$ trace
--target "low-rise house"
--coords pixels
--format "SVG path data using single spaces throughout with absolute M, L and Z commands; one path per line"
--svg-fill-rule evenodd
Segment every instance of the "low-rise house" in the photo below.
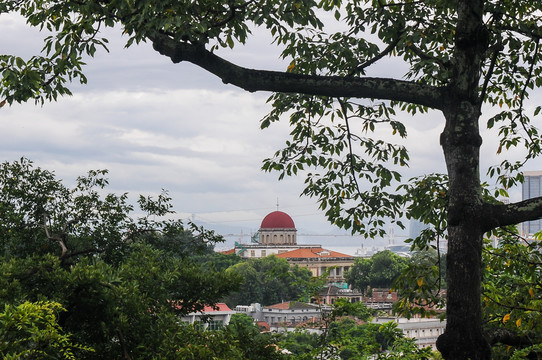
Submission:
M 259 304 L 252 304 L 248 306 L 243 305 L 239 305 L 234 309 L 239 313 L 244 313 L 252 317 L 257 322 L 265 322 L 272 327 L 280 326 L 278 327 L 290 326 L 309 321 L 320 321 L 322 309 L 327 309 L 327 307 L 315 304 L 311 304 L 295 301 L 290 301 L 263 307 Z
M 316 321 L 320 319 L 322 310 L 321 306 L 313 304 L 309 304 L 295 301 L 291 301 L 264 307 L 262 310 L 263 321 L 265 321 L 271 325 L 279 324 L 284 325 L 289 324 L 293 325 L 311 320 Z
M 341 284 L 345 282 L 344 275 L 354 264 L 355 257 L 345 254 L 323 248 L 319 246 L 311 246 L 313 247 L 300 248 L 287 252 L 277 254 L 277 257 L 284 258 L 292 265 L 296 265 L 308 268 L 311 272 L 313 276 L 319 276 L 328 272 L 328 281 L 331 283 L 336 283 Z
M 423 347 L 429 346 L 436 350 L 436 339 L 444 332 L 446 325 L 446 320 L 442 321 L 436 318 L 413 318 L 409 319 L 405 318 L 397 318 L 381 317 L 373 320 L 373 322 L 381 324 L 382 323 L 393 321 L 397 322 L 397 327 L 403 331 L 405 337 L 415 339 L 418 346 Z
M 199 312 L 193 312 L 181 317 L 181 321 L 192 324 L 197 324 L 203 328 L 207 330 L 215 330 L 220 329 L 229 324 L 232 315 L 238 313 L 231 309 L 224 303 L 217 303 L 214 307 L 210 306 L 205 306 L 203 311 Z
M 323 304 L 334 304 L 336 300 L 342 298 L 346 299 L 350 302 L 354 303 L 363 301 L 363 295 L 361 291 L 353 289 L 343 286 L 339 286 L 331 284 L 321 290 L 317 299 L 314 299 L 315 302 L 319 302 Z

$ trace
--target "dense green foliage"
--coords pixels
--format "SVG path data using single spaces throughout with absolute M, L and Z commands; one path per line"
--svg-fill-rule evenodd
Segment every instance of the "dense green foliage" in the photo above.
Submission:
M 30 161 L 22 159 L 13 163 L 3 163 L 0 167 L 0 242 L 0 305 L 11 307 L 26 303 L 52 302 L 60 304 L 65 310 L 58 315 L 59 332 L 70 334 L 73 342 L 95 350 L 78 354 L 77 359 L 151 358 L 156 354 L 174 352 L 182 345 L 170 339 L 171 333 L 184 334 L 187 330 L 179 326 L 179 316 L 216 303 L 238 286 L 240 278 L 233 274 L 218 271 L 192 259 L 190 254 L 205 251 L 217 238 L 213 234 L 193 227 L 189 232 L 179 222 L 159 219 L 170 212 L 169 198 L 164 193 L 156 200 L 140 196 L 139 205 L 146 215 L 134 219 L 127 195 L 103 194 L 107 183 L 102 171 L 90 172 L 88 176 L 79 178 L 72 189 L 66 187 L 50 172 L 34 167 Z M 39 328 L 40 319 L 31 322 Z
M 402 331 L 392 322 L 380 325 L 372 323 L 360 323 L 349 317 L 338 319 L 330 323 L 326 341 L 322 343 L 321 335 L 304 331 L 298 331 L 284 334 L 279 346 L 291 351 L 295 359 L 304 360 L 325 358 L 344 359 L 429 359 L 433 357 L 430 348 L 418 349 L 413 340 L 404 338 Z
M 407 267 L 407 260 L 387 250 L 376 253 L 371 258 L 357 258 L 354 264 L 345 275 L 346 282 L 354 288 L 366 292 L 368 288 L 392 288 L 394 282 L 401 273 Z
M 542 352 L 542 244 L 538 241 L 527 242 L 522 240 L 512 228 L 494 234 L 498 240 L 498 246 L 493 246 L 492 241 L 488 239 L 484 252 L 484 263 L 485 267 L 482 293 L 485 325 L 489 334 L 494 334 L 495 358 L 506 358 L 510 357 L 515 359 L 540 357 Z
M 361 303 L 351 303 L 344 299 L 338 299 L 329 312 L 324 312 L 318 325 L 319 333 L 299 329 L 293 332 L 283 334 L 279 345 L 290 351 L 295 359 L 303 360 L 318 359 L 397 359 L 405 357 L 409 359 L 430 359 L 433 355 L 430 348 L 419 348 L 413 339 L 407 339 L 394 321 L 382 324 L 369 323 L 374 312 Z
M 431 247 L 424 251 L 417 251 L 413 253 L 401 275 L 394 281 L 394 288 L 398 293 L 400 298 L 399 302 L 395 304 L 394 309 L 397 313 L 410 318 L 415 315 L 431 317 L 438 315 L 443 318 L 445 314 L 442 311 L 446 303 L 445 293 L 447 285 L 445 279 L 446 260 L 447 258 L 445 254 L 440 254 Z
M 92 352 L 93 349 L 74 344 L 68 335 L 64 333 L 58 324 L 58 314 L 64 310 L 58 303 L 50 302 L 43 302 L 33 303 L 25 302 L 17 306 L 5 305 L 4 311 L 0 313 L 0 356 L 6 360 L 31 359 L 78 359 L 78 353 Z
M 251 317 L 245 314 L 235 314 L 226 328 L 227 331 L 231 333 L 237 342 L 237 346 L 244 352 L 244 359 L 251 360 L 267 360 L 282 359 L 286 357 L 277 352 L 278 348 L 273 344 L 276 344 L 278 340 L 278 336 L 270 333 L 261 333 Z
M 239 263 L 228 268 L 227 273 L 231 274 L 235 274 L 242 277 L 243 281 L 239 289 L 226 297 L 226 303 L 231 306 L 242 305 L 249 305 L 252 303 L 259 303 L 265 306 L 291 300 L 310 297 L 311 293 L 310 281 L 313 274 L 308 269 L 297 266 L 290 266 L 286 259 L 281 258 L 271 255 L 266 257 L 257 259 L 250 259 Z

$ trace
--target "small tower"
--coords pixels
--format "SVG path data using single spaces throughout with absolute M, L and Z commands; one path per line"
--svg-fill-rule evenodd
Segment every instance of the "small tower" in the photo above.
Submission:
M 259 232 L 259 244 L 264 245 L 297 245 L 296 233 L 297 231 L 294 223 L 291 217 L 286 213 L 279 211 L 275 211 L 268 214 L 263 220 Z

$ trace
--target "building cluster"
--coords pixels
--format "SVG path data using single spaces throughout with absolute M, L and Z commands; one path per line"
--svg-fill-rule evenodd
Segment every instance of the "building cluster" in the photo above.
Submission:
M 338 298 L 344 298 L 351 302 L 364 302 L 368 307 L 378 310 L 380 314 L 388 314 L 374 321 L 396 321 L 407 337 L 415 338 L 420 345 L 433 347 L 437 337 L 444 331 L 445 323 L 435 319 L 415 319 L 411 320 L 395 318 L 391 315 L 394 303 L 398 301 L 397 293 L 384 289 L 373 289 L 370 297 L 363 296 L 361 292 L 350 288 L 345 281 L 344 275 L 353 265 L 356 257 L 323 248 L 317 244 L 298 244 L 295 223 L 289 215 L 280 211 L 273 211 L 263 219 L 259 230 L 248 244 L 236 242 L 234 248 L 223 253 L 230 254 L 234 253 L 245 259 L 261 258 L 271 255 L 286 259 L 291 265 L 296 265 L 309 269 L 313 276 L 327 275 L 328 284 L 313 303 L 290 301 L 263 307 L 259 304 L 241 305 L 228 312 L 223 311 L 225 304 L 219 304 L 216 310 L 210 309 L 199 316 L 213 316 L 209 326 L 213 329 L 218 323 L 226 325 L 233 314 L 241 312 L 252 317 L 261 330 L 274 332 L 291 331 L 302 328 L 308 331 L 319 332 L 322 326 L 322 316 Z M 190 322 L 198 321 L 197 314 L 191 314 L 182 320 Z
M 182 321 L 192 324 L 198 324 L 208 330 L 218 329 L 229 324 L 232 316 L 239 313 L 251 316 L 261 331 L 276 332 L 294 331 L 301 329 L 315 333 L 320 333 L 325 325 L 322 319 L 325 314 L 331 310 L 331 306 L 319 304 L 311 304 L 294 301 L 290 301 L 263 307 L 259 304 L 239 305 L 232 309 L 222 302 L 213 307 L 207 307 L 201 312 L 195 312 L 182 317 Z M 430 346 L 434 348 L 438 336 L 444 332 L 446 322 L 438 319 L 416 318 L 409 319 L 394 317 L 389 315 L 376 318 L 372 321 L 380 324 L 392 321 L 396 322 L 399 329 L 403 331 L 406 337 L 415 339 L 418 345 L 423 347 Z M 383 306 L 383 308 L 391 309 L 391 301 L 388 306 Z M 397 300 L 396 294 L 389 298 Z M 379 305 L 384 305 L 384 302 L 378 302 Z
M 236 242 L 234 248 L 223 253 L 234 253 L 245 259 L 260 258 L 268 256 L 272 254 L 280 258 L 284 258 L 292 265 L 296 265 L 309 269 L 314 277 L 327 273 L 329 282 L 339 287 L 346 287 L 344 275 L 354 263 L 355 257 L 353 256 L 322 248 L 321 245 L 313 244 L 298 244 L 296 235 L 297 231 L 293 220 L 289 215 L 281 211 L 275 211 L 268 214 L 263 220 L 259 230 L 254 237 L 253 235 L 251 244 L 245 244 Z

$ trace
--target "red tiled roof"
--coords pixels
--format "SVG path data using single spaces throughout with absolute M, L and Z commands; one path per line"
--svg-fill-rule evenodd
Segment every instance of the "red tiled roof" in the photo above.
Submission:
M 259 331 L 270 331 L 270 325 L 265 321 L 260 321 L 256 323 L 257 327 L 261 330 Z
M 309 309 L 313 308 L 313 306 L 309 304 L 297 301 L 287 301 L 289 302 L 284 302 L 272 305 L 266 306 L 263 308 L 268 309 L 278 309 L 282 310 L 295 309 Z
M 228 250 L 218 252 L 225 255 L 230 255 L 235 253 L 235 249 L 230 249 Z
M 342 258 L 346 257 L 351 259 L 353 256 L 333 251 L 325 249 L 320 247 L 318 248 L 301 248 L 287 252 L 275 255 L 278 257 L 283 258 Z
M 282 302 L 284 303 L 280 303 L 272 305 L 267 306 L 264 308 L 273 309 L 278 309 L 285 310 L 289 309 L 290 303 L 291 302 Z
M 201 311 L 196 311 L 199 312 L 205 312 L 228 311 L 233 311 L 224 303 L 216 303 L 214 307 L 209 305 L 204 305 L 204 309 Z M 183 306 L 179 303 L 177 302 L 173 302 L 171 303 L 173 307 L 174 308 L 178 310 L 183 310 Z M 193 309 L 190 310 L 194 311 Z
M 204 308 L 203 312 L 208 313 L 208 312 L 225 311 L 233 311 L 224 303 L 217 303 L 214 307 L 206 305 Z

